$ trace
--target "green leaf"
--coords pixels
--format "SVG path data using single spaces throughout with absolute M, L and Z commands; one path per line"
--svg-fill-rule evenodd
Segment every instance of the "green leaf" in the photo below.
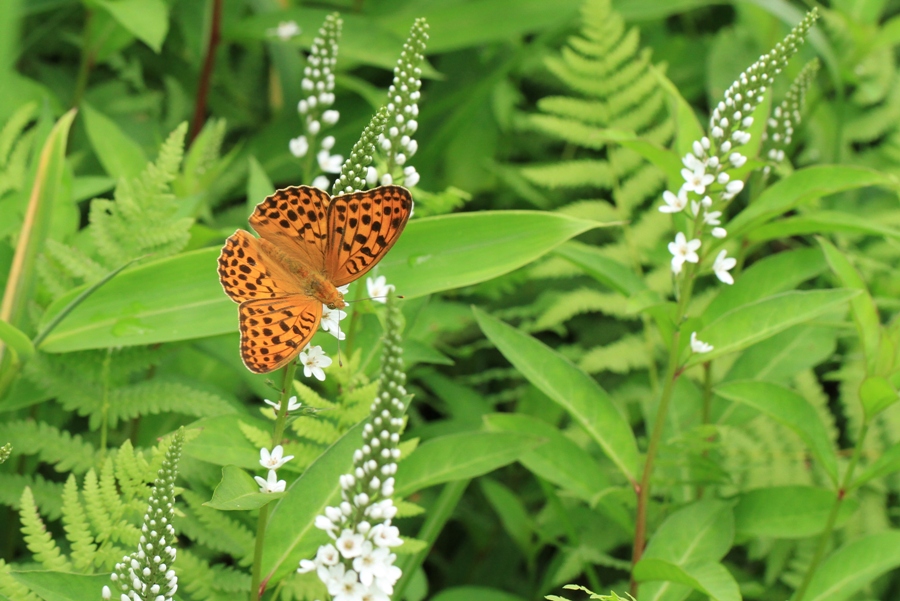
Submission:
M 792 290 L 802 283 L 817 276 L 826 270 L 827 264 L 822 253 L 816 247 L 791 251 L 780 252 L 762 259 L 754 263 L 737 278 L 734 285 L 721 288 L 719 293 L 702 314 L 706 323 L 710 323 L 728 311 L 775 294 Z
M 870 465 L 860 474 L 857 477 L 850 487 L 851 489 L 859 487 L 873 479 L 880 478 L 888 475 L 900 470 L 900 441 L 884 451 L 878 459 Z
M 362 445 L 362 423 L 349 430 L 310 465 L 300 478 L 294 481 L 271 513 L 266 532 L 266 542 L 262 560 L 262 572 L 267 580 L 277 576 L 276 580 L 295 570 L 300 559 L 312 557 L 320 544 L 327 540 L 327 535 L 314 527 L 315 517 L 324 514 L 324 509 L 338 497 L 340 490 L 338 475 L 346 473 L 351 469 L 353 452 Z
M 10 349 L 15 352 L 17 360 L 22 364 L 33 356 L 35 350 L 33 344 L 26 334 L 11 324 L 4 320 L 0 319 L 0 338 L 6 345 Z
M 809 214 L 787 218 L 761 226 L 748 234 L 747 239 L 753 242 L 759 242 L 801 235 L 834 232 L 853 234 L 865 234 L 885 237 L 895 239 L 900 239 L 900 230 L 883 225 L 869 218 L 845 212 L 819 210 Z
M 521 414 L 499 413 L 483 416 L 487 428 L 496 431 L 516 432 L 531 435 L 546 440 L 544 444 L 521 455 L 518 460 L 533 473 L 586 501 L 591 502 L 603 491 L 609 488 L 610 484 L 597 462 L 589 453 L 563 434 L 551 424 L 534 417 Z
M 818 165 L 796 171 L 768 188 L 749 206 L 729 222 L 729 236 L 741 237 L 753 229 L 802 204 L 824 196 L 846 190 L 870 186 L 882 186 L 894 189 L 897 185 L 895 178 L 888 174 L 870 169 L 844 165 Z
M 524 598 L 502 590 L 478 586 L 457 586 L 442 589 L 429 599 L 432 601 L 524 601 Z
M 801 396 L 792 390 L 769 382 L 744 380 L 727 382 L 716 387 L 713 392 L 727 399 L 753 407 L 793 430 L 801 437 L 821 463 L 835 485 L 838 479 L 837 456 L 828 434 L 816 410 Z
M 441 483 L 474 478 L 516 461 L 524 454 L 543 444 L 543 439 L 516 432 L 493 432 L 480 431 L 452 434 L 432 439 L 418 446 L 412 454 L 400 463 L 396 478 L 395 493 L 397 497 L 405 497 L 421 489 Z
M 842 601 L 848 598 L 880 576 L 900 566 L 900 532 L 893 530 L 870 535 L 846 544 L 828 557 L 817 569 L 804 596 L 802 601 Z
M 804 538 L 821 533 L 836 499 L 835 493 L 825 489 L 803 486 L 775 486 L 775 487 L 755 489 L 743 494 L 734 510 L 736 530 L 743 536 L 756 537 L 768 537 L 788 539 Z M 846 498 L 842 503 L 838 515 L 837 522 L 838 526 L 842 525 L 856 509 L 856 503 Z
M 514 366 L 534 385 L 566 410 L 602 448 L 607 455 L 630 481 L 635 481 L 640 468 L 640 461 L 635 438 L 629 423 L 618 410 L 609 396 L 594 380 L 561 355 L 532 337 L 490 316 L 477 308 L 472 308 L 483 332 Z
M 256 509 L 282 497 L 287 493 L 261 493 L 258 485 L 252 476 L 237 466 L 230 465 L 223 468 L 221 480 L 214 491 L 212 499 L 202 504 L 223 511 Z
M 104 585 L 112 585 L 108 574 L 89 575 L 49 571 L 14 571 L 10 574 L 19 582 L 28 587 L 46 601 L 83 601 L 89 599 L 96 599 Z
M 859 393 L 860 400 L 867 416 L 870 419 L 899 400 L 898 393 L 891 382 L 887 378 L 880 376 L 871 376 L 864 379 L 860 386 Z
M 142 148 L 122 131 L 116 123 L 86 103 L 82 103 L 87 134 L 93 148 L 100 162 L 107 174 L 116 179 L 137 177 L 147 166 L 148 160 Z
M 747 379 L 768 381 L 778 383 L 786 383 L 798 373 L 804 370 L 812 368 L 830 358 L 836 349 L 836 335 L 834 327 L 802 324 L 787 329 L 746 349 L 731 367 L 724 379 L 730 381 Z
M 867 366 L 871 374 L 878 358 L 878 351 L 880 344 L 881 328 L 878 310 L 862 277 L 845 255 L 824 238 L 818 238 L 819 243 L 832 270 L 838 277 L 842 285 L 846 288 L 860 291 L 859 295 L 851 301 L 850 305 L 860 340 L 865 352 Z
M 724 557 L 731 547 L 734 536 L 734 520 L 730 504 L 716 500 L 701 500 L 680 509 L 669 516 L 652 536 L 643 556 L 647 558 L 662 559 L 680 565 L 695 563 L 717 562 Z
M 47 353 L 156 343 L 211 336 L 238 331 L 237 305 L 225 295 L 218 280 L 216 263 L 220 248 L 206 248 L 149 262 L 122 272 L 75 309 L 38 347 Z M 575 235 L 602 225 L 549 213 L 522 211 L 497 211 L 418 219 L 409 223 L 400 240 L 377 268 L 400 293 L 409 298 L 473 284 L 507 273 L 539 257 Z M 82 291 L 83 287 L 65 293 L 49 307 L 40 321 L 44 326 L 72 299 Z
M 489 478 L 483 478 L 478 481 L 482 492 L 499 518 L 503 528 L 527 559 L 531 560 L 536 549 L 533 541 L 534 525 L 523 502 L 517 494 L 502 484 Z
M 652 66 L 652 70 L 658 79 L 661 86 L 666 92 L 670 100 L 669 107 L 670 113 L 674 116 L 676 124 L 676 134 L 675 149 L 680 164 L 680 157 L 692 152 L 692 145 L 694 141 L 698 141 L 705 136 L 705 132 L 691 106 L 684 98 L 678 89 L 660 69 Z
M 630 268 L 616 261 L 605 256 L 602 251 L 598 248 L 574 241 L 569 241 L 557 248 L 554 253 L 565 258 L 583 269 L 586 273 L 606 286 L 627 296 L 631 296 L 646 289 L 646 283 Z
M 184 452 L 191 457 L 216 465 L 227 466 L 231 465 L 250 470 L 259 468 L 259 449 L 249 442 L 242 432 L 240 426 L 240 422 L 246 422 L 256 427 L 269 428 L 267 424 L 248 417 L 232 414 L 207 418 L 196 421 L 190 426 L 199 430 L 199 434 L 185 448 Z
M 703 354 L 692 354 L 686 365 L 695 365 L 726 354 L 740 350 L 771 336 L 789 327 L 821 315 L 848 301 L 860 292 L 854 290 L 835 289 L 829 290 L 795 291 L 779 294 L 736 308 L 725 314 L 701 330 L 697 338 L 715 346 L 711 352 Z
M 256 206 L 264 200 L 264 198 L 272 194 L 275 189 L 268 175 L 255 157 L 251 155 L 248 160 L 249 168 L 249 172 L 247 186 L 247 203 L 248 214 L 252 213 Z
M 727 569 L 719 563 L 712 563 L 690 564 L 681 566 L 665 560 L 646 558 L 637 563 L 633 572 L 634 579 L 641 582 L 652 581 L 666 581 L 685 585 L 717 601 L 738 601 L 742 599 L 737 582 Z M 654 597 L 642 593 L 641 599 L 653 599 Z
M 94 2 L 105 10 L 121 25 L 136 37 L 152 48 L 155 52 L 159 53 L 168 30 L 169 8 L 165 0 L 94 0 Z

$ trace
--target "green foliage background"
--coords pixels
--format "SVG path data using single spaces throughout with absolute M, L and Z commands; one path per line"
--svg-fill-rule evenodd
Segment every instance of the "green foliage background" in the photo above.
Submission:
M 218 45 L 203 120 L 193 119 L 215 3 L 195 0 L 3 0 L 0 11 L 0 280 L 11 310 L 0 324 L 0 448 L 0 521 L 0 600 L 96 599 L 114 564 L 137 544 L 141 514 L 165 449 L 157 441 L 184 425 L 187 431 L 177 509 L 179 598 L 192 601 L 245 598 L 255 541 L 256 512 L 221 511 L 208 505 L 227 465 L 258 472 L 258 448 L 267 444 L 273 414 L 260 400 L 278 395 L 270 378 L 249 373 L 238 356 L 237 311 L 216 280 L 215 258 L 222 243 L 273 188 L 311 183 L 287 144 L 303 131 L 297 112 L 306 53 L 326 14 L 339 10 L 345 23 L 337 66 L 335 151 L 346 156 L 384 97 L 412 20 L 424 15 L 430 26 L 419 119 L 415 218 L 379 269 L 403 296 L 405 360 L 412 394 L 397 485 L 404 577 L 395 599 L 534 600 L 572 583 L 623 594 L 639 580 L 639 599 L 890 599 L 899 596 L 900 326 L 898 179 L 900 175 L 900 1 L 834 0 L 830 2 L 663 0 L 388 0 L 304 2 L 257 0 L 223 2 Z M 732 80 L 783 37 L 815 3 L 821 18 L 762 106 L 777 106 L 809 60 L 819 59 L 786 160 L 754 175 L 725 217 L 738 259 L 733 288 L 704 275 L 695 288 L 686 329 L 715 344 L 715 354 L 685 360 L 664 424 L 647 517 L 649 541 L 643 560 L 633 567 L 636 494 L 664 380 L 672 327 L 665 324 L 673 283 L 666 244 L 673 238 L 673 218 L 657 211 L 663 190 L 679 188 L 680 160 Z M 290 424 L 284 451 L 297 457 L 283 468 L 291 490 L 275 509 L 277 539 L 263 569 L 275 575 L 265 599 L 322 599 L 326 593 L 314 574 L 296 575 L 292 569 L 322 542 L 308 527 L 346 469 L 377 384 L 383 314 L 372 302 L 353 305 L 343 368 L 331 367 L 325 383 L 299 378 L 295 391 L 308 410 Z M 271 32 L 283 21 L 296 21 L 303 33 L 284 41 Z M 102 285 L 70 314 L 63 309 L 88 287 Z M 14 267 L 17 244 L 30 250 L 23 271 Z M 335 340 L 319 334 L 315 341 L 335 353 Z M 356 283 L 348 298 L 365 298 L 365 284 Z

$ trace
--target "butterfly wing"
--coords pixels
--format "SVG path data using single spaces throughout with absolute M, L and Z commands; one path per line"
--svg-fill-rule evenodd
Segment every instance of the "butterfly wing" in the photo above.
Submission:
M 405 227 L 412 209 L 412 197 L 405 188 L 398 186 L 382 186 L 370 190 L 334 197 L 328 210 L 328 229 L 330 233 L 325 254 L 325 273 L 334 286 L 342 286 L 363 276 L 389 251 Z
M 221 283 L 226 293 L 236 302 L 241 302 L 261 298 L 273 298 L 301 292 L 295 280 L 280 263 L 277 252 L 268 241 L 255 238 L 250 233 L 243 230 L 238 230 L 227 239 L 218 259 L 218 271 Z
M 255 373 L 268 373 L 283 366 L 295 358 L 311 339 L 317 330 L 322 314 L 322 303 L 299 294 L 271 299 L 258 299 L 243 302 L 240 307 L 241 356 L 246 367 Z
M 325 265 L 325 256 L 328 233 L 327 213 L 332 198 L 324 191 L 309 186 L 298 186 L 278 190 L 258 205 L 249 219 L 250 224 L 261 237 L 270 241 L 287 254 L 317 272 L 323 272 Z

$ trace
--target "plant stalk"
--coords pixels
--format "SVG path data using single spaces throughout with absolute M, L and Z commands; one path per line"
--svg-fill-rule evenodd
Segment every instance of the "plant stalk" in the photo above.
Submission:
M 801 584 L 792 597 L 792 601 L 802 601 L 806 593 L 814 575 L 823 557 L 835 525 L 841 505 L 852 482 L 853 475 L 861 454 L 864 441 L 870 425 L 867 418 L 862 425 L 850 463 L 837 492 L 835 501 L 828 516 L 826 525 L 819 538 L 813 558 L 808 567 Z
M 222 0 L 212 0 L 212 19 L 210 33 L 200 77 L 194 112 L 188 141 L 193 142 L 201 130 L 205 119 L 207 101 L 215 59 L 216 50 L 221 38 L 221 28 Z

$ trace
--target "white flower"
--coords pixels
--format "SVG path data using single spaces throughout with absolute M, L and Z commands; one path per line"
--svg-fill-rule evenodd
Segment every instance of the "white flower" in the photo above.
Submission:
M 391 562 L 387 567 L 385 577 L 377 577 L 375 580 L 375 586 L 388 595 L 392 595 L 394 591 L 394 585 L 402 575 L 402 569 L 392 564 L 397 555 L 391 554 L 389 557 Z
M 290 151 L 295 157 L 300 158 L 304 157 L 308 151 L 309 146 L 306 137 L 301 135 L 299 137 L 291 139 L 289 143 L 289 147 Z
M 322 115 L 322 120 L 325 124 L 330 125 L 334 125 L 338 121 L 340 116 L 339 111 L 331 109 L 325 111 Z
M 367 173 L 365 178 L 368 186 L 371 187 L 375 185 L 378 181 L 378 173 L 375 167 L 369 166 L 367 169 Z
M 328 587 L 328 591 L 333 597 L 333 601 L 363 601 L 363 596 L 365 592 L 365 588 L 358 580 L 357 575 L 354 570 L 347 570 L 341 579 L 332 582 Z
M 287 41 L 301 33 L 301 29 L 295 21 L 282 21 L 276 28 L 272 28 L 267 30 L 268 35 L 277 37 L 283 41 Z
M 720 225 L 720 218 L 723 212 L 719 211 L 710 211 L 704 213 L 703 221 L 707 224 L 717 226 L 715 225 Z
M 314 521 L 314 526 L 318 529 L 322 530 L 326 532 L 333 538 L 335 537 L 334 532 L 336 528 L 335 524 L 332 520 L 327 517 L 322 515 L 318 515 Z
M 347 316 L 347 313 L 339 309 L 330 309 L 327 305 L 323 305 L 323 311 L 320 326 L 322 330 L 330 333 L 340 340 L 346 339 L 346 333 L 340 330 L 339 322 Z
M 358 573 L 360 582 L 367 587 L 371 586 L 376 578 L 383 578 L 387 575 L 387 571 L 390 553 L 389 549 L 383 548 L 375 549 L 370 541 L 365 541 L 362 546 L 362 551 L 359 556 L 353 559 L 353 567 Z
M 280 445 L 276 445 L 271 453 L 264 447 L 260 449 L 260 463 L 262 467 L 271 470 L 277 470 L 295 456 L 290 455 L 283 458 L 283 447 Z
M 302 559 L 299 563 L 299 567 L 296 569 L 297 573 L 304 574 L 315 570 L 319 567 L 316 562 L 306 559 Z
M 379 547 L 392 547 L 402 545 L 403 543 L 399 536 L 399 530 L 397 527 L 384 523 L 374 526 L 370 532 L 370 537 L 373 543 Z
M 362 601 L 390 601 L 390 596 L 379 587 L 377 586 L 371 586 L 373 587 L 368 587 L 362 596 Z
M 386 303 L 386 298 L 394 289 L 394 285 L 387 285 L 386 277 L 382 275 L 374 279 L 371 277 L 367 277 L 366 284 L 368 293 L 371 299 L 382 303 Z
M 102 589 L 102 594 L 101 592 L 102 597 L 105 601 L 110 599 L 111 597 L 111 592 L 108 586 L 104 585 Z
M 739 180 L 735 180 L 728 183 L 726 187 L 726 192 L 730 195 L 734 196 L 743 190 L 744 185 L 743 181 Z
M 312 181 L 312 186 L 321 190 L 325 190 L 330 186 L 330 181 L 328 177 L 323 175 L 319 175 Z
M 323 369 L 329 367 L 332 363 L 332 359 L 325 354 L 321 346 L 315 346 L 307 345 L 306 349 L 299 354 L 299 359 L 304 368 L 304 376 L 309 377 L 313 376 L 320 381 L 325 381 L 325 374 Z
M 725 171 L 721 171 L 716 179 L 717 183 L 722 184 L 727 184 L 730 179 L 730 175 Z
M 711 232 L 714 237 L 721 239 L 725 238 L 727 236 L 727 232 L 724 228 L 720 227 L 714 227 L 712 231 Z
M 335 140 L 334 136 L 325 136 L 321 142 L 321 148 L 326 150 L 330 150 L 335 145 Z
M 747 157 L 737 152 L 732 152 L 729 157 L 729 160 L 735 168 L 739 168 L 743 166 L 747 161 Z
M 343 162 L 343 156 L 337 154 L 331 155 L 328 150 L 322 149 L 317 155 L 317 160 L 321 170 L 327 173 L 340 173 Z
M 386 173 L 381 176 L 380 184 L 384 186 L 391 185 L 392 185 L 393 181 L 392 177 L 390 173 Z
M 688 152 L 682 160 L 682 162 L 685 168 L 691 171 L 704 171 L 706 167 L 706 163 L 699 158 L 703 156 L 702 154 L 695 155 Z M 699 144 L 697 141 L 693 144 Z
M 277 475 L 275 470 L 269 470 L 267 478 L 266 480 L 258 476 L 253 477 L 260 486 L 260 492 L 265 493 L 270 493 L 285 492 L 286 481 L 277 479 Z
M 288 406 L 287 408 L 288 412 L 293 411 L 301 407 L 302 403 L 298 402 L 296 396 L 293 396 L 288 399 Z M 281 407 L 281 403 L 269 400 L 264 398 L 264 402 L 274 408 L 276 412 L 280 411 Z
M 413 166 L 404 167 L 404 184 L 407 186 L 414 187 L 418 182 L 420 178 L 419 174 Z
M 713 270 L 718 279 L 723 282 L 730 285 L 734 283 L 734 279 L 728 271 L 736 265 L 737 261 L 736 258 L 726 257 L 727 251 L 722 249 L 714 261 Z
M 682 211 L 687 204 L 687 191 L 683 186 L 677 196 L 670 191 L 666 190 L 663 194 L 664 206 L 659 207 L 659 212 L 670 213 L 676 213 Z
M 335 565 L 340 561 L 340 556 L 336 548 L 331 544 L 319 546 L 316 557 L 316 562 L 322 565 L 331 566 Z
M 703 169 L 697 170 L 682 169 L 681 174 L 685 180 L 685 184 L 682 188 L 696 193 L 700 195 L 704 194 L 707 186 L 711 184 L 715 181 L 715 176 L 711 174 L 707 174 Z
M 697 338 L 697 333 L 692 331 L 690 344 L 692 351 L 696 353 L 707 353 L 713 350 L 715 348 L 713 346 L 698 339 Z
M 335 543 L 342 556 L 346 558 L 351 558 L 359 556 L 362 552 L 365 539 L 363 535 L 352 530 L 348 529 L 344 529 L 338 538 Z
M 677 232 L 675 241 L 668 244 L 668 248 L 673 257 L 671 263 L 673 273 L 677 275 L 680 272 L 685 261 L 695 263 L 699 262 L 699 257 L 696 252 L 701 247 L 701 241 L 695 238 L 688 242 L 683 232 Z
M 320 131 L 321 125 L 318 120 L 313 120 L 308 122 L 307 127 L 310 134 L 315 135 Z M 315 97 L 309 97 L 308 104 L 313 107 L 314 103 L 310 102 L 310 101 L 315 99 Z

